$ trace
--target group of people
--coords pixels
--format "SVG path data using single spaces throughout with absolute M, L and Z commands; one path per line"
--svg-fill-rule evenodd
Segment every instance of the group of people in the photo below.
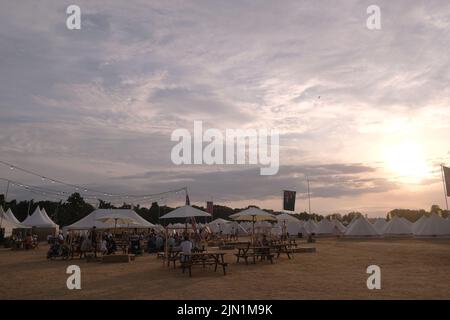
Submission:
M 15 249 L 23 249 L 28 250 L 36 248 L 38 245 L 38 236 L 29 232 L 24 235 L 20 232 L 12 235 L 10 240 L 11 242 L 11 247 Z

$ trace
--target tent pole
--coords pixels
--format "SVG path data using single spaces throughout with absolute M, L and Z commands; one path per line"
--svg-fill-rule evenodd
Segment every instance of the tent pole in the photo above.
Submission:
M 449 209 L 448 205 L 447 192 L 445 180 L 444 170 L 444 166 L 445 165 L 441 164 L 441 170 L 443 185 L 444 195 L 446 207 L 446 211 L 450 210 Z

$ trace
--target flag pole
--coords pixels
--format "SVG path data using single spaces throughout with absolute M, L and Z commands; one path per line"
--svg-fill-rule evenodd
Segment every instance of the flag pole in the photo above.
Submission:
M 445 182 L 444 167 L 442 163 L 441 165 L 441 170 L 443 185 L 444 195 L 446 206 L 446 211 L 449 211 L 447 195 L 446 183 Z
M 311 215 L 311 205 L 310 190 L 310 185 L 309 178 L 310 177 L 306 176 L 307 180 L 308 191 L 308 195 L 309 211 L 309 215 Z

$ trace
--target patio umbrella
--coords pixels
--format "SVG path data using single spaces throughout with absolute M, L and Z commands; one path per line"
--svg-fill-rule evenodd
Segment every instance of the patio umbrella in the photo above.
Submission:
M 260 221 L 277 221 L 276 216 L 272 215 L 267 212 L 255 207 L 250 207 L 247 209 L 232 215 L 230 215 L 230 218 L 237 221 L 251 221 L 252 223 L 252 242 L 254 242 L 254 228 L 255 222 Z
M 124 216 L 120 214 L 109 214 L 111 215 L 106 215 L 102 217 L 95 219 L 98 221 L 109 224 L 113 224 L 114 222 L 114 234 L 118 223 L 119 225 L 124 225 L 137 224 L 137 221 L 129 217 Z

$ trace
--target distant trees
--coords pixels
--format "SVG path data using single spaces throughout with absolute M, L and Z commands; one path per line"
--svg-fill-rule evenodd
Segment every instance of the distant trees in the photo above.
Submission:
M 72 193 L 65 202 L 24 200 L 18 202 L 15 200 L 5 202 L 4 195 L 0 194 L 0 204 L 6 210 L 10 208 L 19 220 L 23 221 L 28 215 L 33 213 L 37 206 L 44 208 L 48 214 L 55 222 L 61 226 L 65 226 L 73 223 L 84 217 L 90 213 L 95 209 L 91 204 L 87 203 L 79 193 Z M 143 218 L 148 221 L 155 224 L 163 224 L 179 222 L 185 222 L 172 220 L 168 221 L 160 220 L 160 217 L 175 209 L 166 205 L 160 206 L 157 202 L 153 202 L 150 207 L 146 207 L 124 203 L 117 207 L 112 204 L 101 199 L 98 199 L 100 209 L 111 209 L 115 208 L 128 209 L 133 209 Z M 449 212 L 440 208 L 438 205 L 432 205 L 429 212 L 424 210 L 395 209 L 387 213 L 387 219 L 391 219 L 395 216 L 403 217 L 414 222 L 424 215 L 428 216 L 432 213 L 438 214 L 445 218 L 449 216 Z M 219 218 L 225 219 L 229 219 L 229 216 L 247 208 L 231 208 L 227 206 L 219 205 L 213 205 L 213 217 L 208 219 L 208 221 Z M 361 212 L 350 212 L 344 215 L 340 213 L 334 213 L 326 217 L 339 220 L 345 223 L 350 223 L 353 219 L 363 215 Z M 299 212 L 292 215 L 301 220 L 311 220 L 320 221 L 325 217 L 315 213 Z M 279 214 L 283 212 L 267 209 L 263 210 L 273 214 Z M 193 207 L 206 211 L 206 207 L 193 205 Z M 206 220 L 202 218 L 197 221 L 202 223 Z

